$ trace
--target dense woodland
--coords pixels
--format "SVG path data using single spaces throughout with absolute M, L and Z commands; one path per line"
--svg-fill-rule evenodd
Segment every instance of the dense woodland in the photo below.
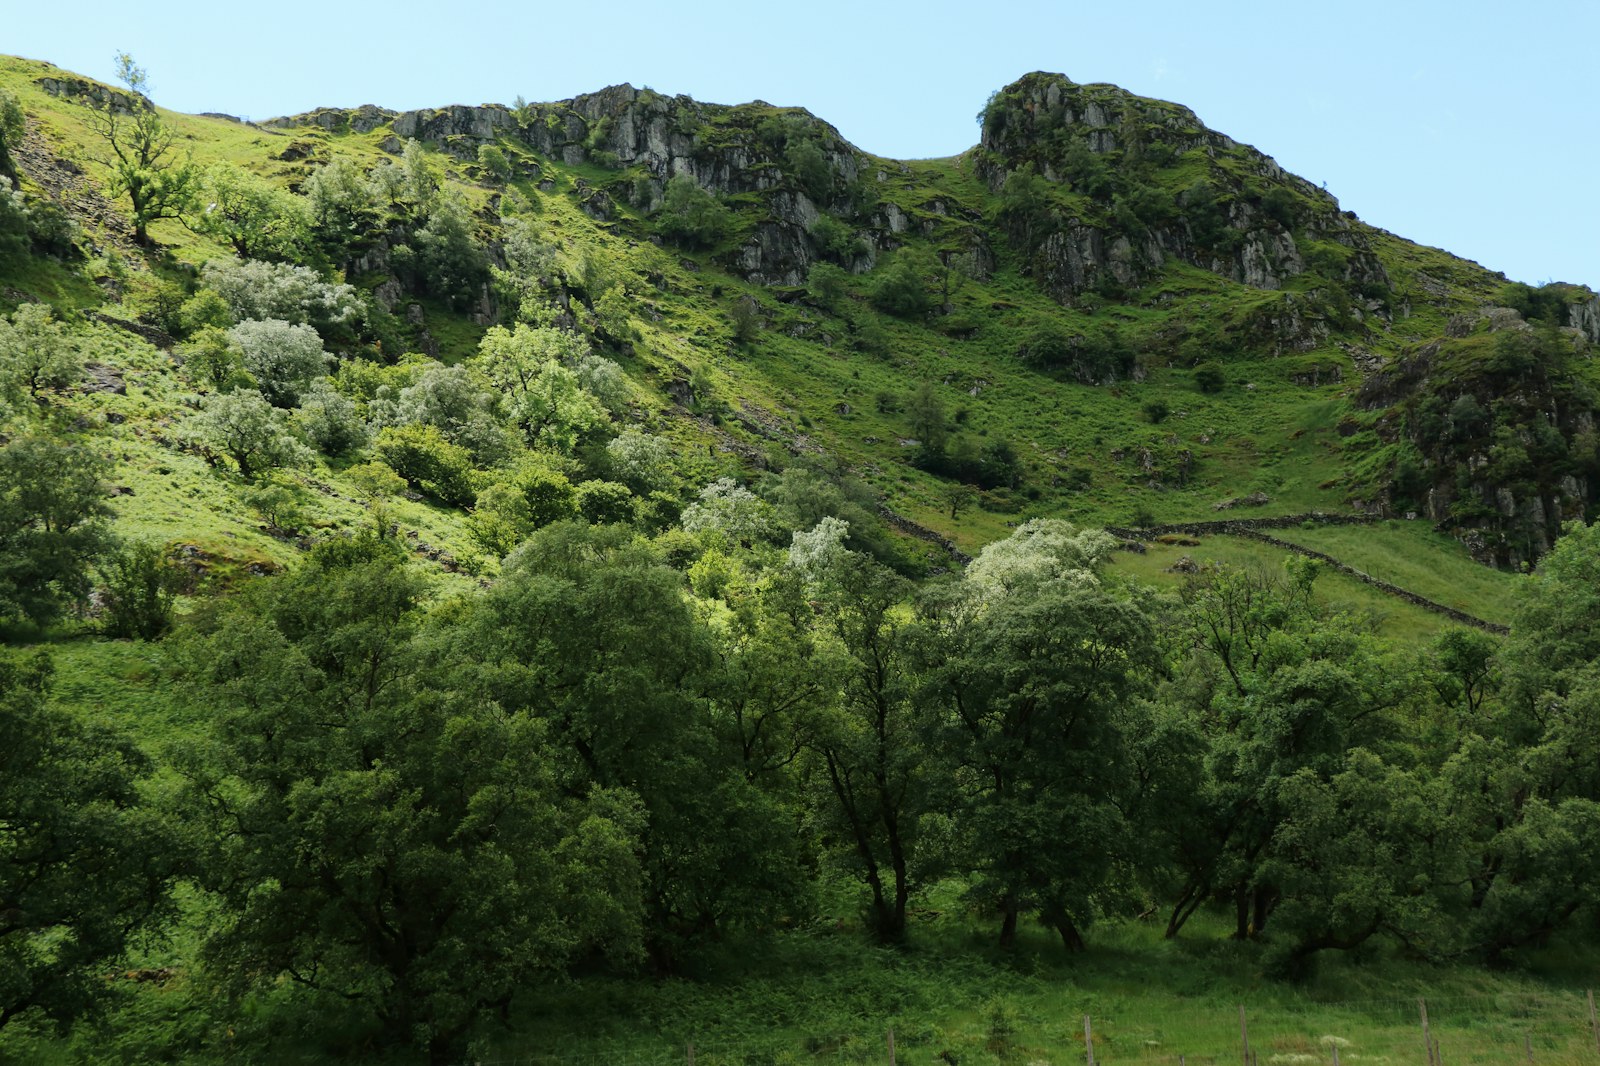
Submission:
M 1591 358 L 1570 287 L 1495 287 L 1497 312 L 1366 377 L 1372 422 L 1347 484 L 1406 511 L 1453 484 L 1441 523 L 1537 567 L 1508 584 L 1510 635 L 1442 625 L 1419 634 L 1339 595 L 1314 559 L 1192 563 L 1162 585 L 1135 579 L 1118 560 L 1140 548 L 1042 503 L 1039 459 L 1004 434 L 980 432 L 931 375 L 870 401 L 903 430 L 929 515 L 1011 514 L 960 551 L 885 507 L 883 489 L 825 447 L 754 447 L 728 434 L 738 399 L 710 365 L 671 377 L 679 422 L 667 423 L 644 358 L 669 290 L 559 236 L 518 148 L 484 143 L 463 163 L 409 139 L 381 159 L 328 155 L 292 186 L 230 161 L 195 162 L 125 56 L 124 93 L 102 87 L 71 103 L 123 231 L 24 172 L 44 120 L 0 90 L 0 256 L 9 280 L 0 339 L 0 1056 L 45 1046 L 117 1061 L 264 1060 L 274 1030 L 317 1050 L 449 1063 L 574 981 L 699 979 L 726 946 L 772 944 L 831 920 L 860 942 L 917 950 L 920 902 L 937 889 L 1002 950 L 1045 928 L 1063 953 L 1083 953 L 1108 924 L 1153 922 L 1166 938 L 1224 935 L 1251 947 L 1247 965 L 1270 982 L 1309 982 L 1325 957 L 1363 952 L 1444 965 L 1511 967 L 1551 941 L 1592 941 L 1600 915 L 1600 528 L 1581 521 L 1596 469 Z M 823 204 L 805 284 L 775 287 L 851 336 L 857 358 L 891 360 L 905 321 L 950 337 L 981 328 L 954 294 L 978 292 L 989 250 L 903 246 L 877 266 L 848 220 L 878 209 L 870 181 L 840 175 L 828 137 L 798 119 L 771 116 L 752 128 L 792 184 Z M 1173 161 L 1150 147 L 1117 172 L 1076 145 L 1052 165 L 1050 133 L 988 201 L 1008 268 L 1045 302 L 1072 285 L 1048 252 L 1074 197 L 1102 224 L 1153 235 L 1186 226 L 1182 256 L 1232 255 L 1249 242 L 1203 182 L 1173 198 L 1151 176 Z M 640 210 L 636 240 L 717 265 L 750 206 L 683 173 L 613 180 Z M 1034 315 L 1021 327 L 1020 366 L 1089 395 L 1153 367 L 1145 334 Z M 1344 328 L 1399 301 L 1364 249 L 1326 241 L 1309 299 Z M 730 277 L 717 337 L 735 360 L 757 362 L 776 313 Z M 150 653 L 137 693 L 62 703 L 113 640 Z M 176 533 L 207 508 L 239 516 L 277 556 L 203 553 Z M 1164 337 L 1200 396 L 1227 388 L 1229 336 Z M 1139 484 L 1177 490 L 1201 475 L 1177 436 L 1150 436 Z M 182 984 L 190 999 L 153 1031 L 131 1035 L 150 984 Z M 1067 295 L 1072 314 L 1091 314 L 1148 281 L 1136 272 Z M 1256 205 L 1285 234 L 1315 214 L 1302 192 L 1267 192 Z M 1496 507 L 1497 492 L 1534 499 L 1565 478 L 1566 515 Z M 1000 152 L 1019 121 L 999 95 L 986 113 L 986 151 Z M 1123 398 L 1151 434 L 1189 398 Z M 1068 467 L 1051 489 L 1086 491 L 1100 468 Z M 620 169 L 591 129 L 591 165 Z M 426 305 L 431 355 L 406 311 Z M 150 498 L 163 519 L 122 510 Z

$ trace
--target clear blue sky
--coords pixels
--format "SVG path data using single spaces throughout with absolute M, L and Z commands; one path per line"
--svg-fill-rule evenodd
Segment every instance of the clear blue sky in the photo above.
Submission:
M 417 3 L 284 0 L 254 4 L 1 0 L 0 49 L 110 80 L 117 51 L 129 51 L 149 72 L 156 101 L 179 111 L 222 111 L 258 119 L 329 105 L 377 104 L 399 109 L 446 104 L 560 99 L 622 81 L 723 104 L 758 99 L 809 108 L 865 150 L 900 158 L 950 155 L 976 142 L 975 115 L 991 92 L 1030 70 L 1058 71 L 1080 82 L 1108 82 L 1192 107 L 1206 124 L 1275 156 L 1283 165 L 1335 193 L 1346 208 L 1407 238 L 1442 247 L 1524 281 L 1568 280 L 1600 288 L 1600 88 L 1593 46 L 1600 40 L 1600 0 L 1536 0 L 1492 4 L 1478 0 L 1412 0 L 1059 2 L 811 0 L 802 4 L 720 0 Z

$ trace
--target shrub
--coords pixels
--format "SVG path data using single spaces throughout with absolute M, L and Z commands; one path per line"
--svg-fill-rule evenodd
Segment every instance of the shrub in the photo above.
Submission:
M 1219 392 L 1223 389 L 1226 383 L 1225 374 L 1220 364 L 1215 361 L 1207 361 L 1196 368 L 1194 372 L 1195 383 L 1201 392 L 1211 394 Z
M 690 248 L 709 248 L 721 244 L 731 233 L 733 220 L 730 211 L 687 174 L 678 174 L 668 182 L 664 193 L 663 204 L 657 223 L 658 232 L 666 239 Z
M 146 541 L 122 545 L 101 563 L 103 613 L 100 626 L 106 635 L 115 638 L 157 639 L 170 628 L 176 595 L 182 585 L 182 574 L 171 565 L 158 545 Z
M 468 450 L 449 441 L 436 426 L 421 424 L 384 428 L 378 435 L 375 445 L 376 455 L 410 485 L 448 505 L 465 506 L 473 502 L 475 495 L 475 473 Z
M 312 269 L 281 263 L 269 263 L 256 260 L 212 260 L 202 268 L 201 281 L 204 286 L 215 291 L 228 305 L 235 321 L 276 319 L 326 330 L 351 324 L 360 316 L 362 304 L 353 286 L 326 282 Z
M 317 332 L 308 326 L 275 319 L 244 321 L 229 330 L 228 336 L 239 352 L 243 365 L 255 379 L 263 397 L 277 407 L 294 407 L 312 382 L 326 374 L 331 360 Z
M 584 520 L 593 525 L 623 524 L 631 522 L 634 518 L 633 497 L 627 486 L 615 482 L 603 481 L 587 481 L 578 486 L 575 494 L 577 507 Z

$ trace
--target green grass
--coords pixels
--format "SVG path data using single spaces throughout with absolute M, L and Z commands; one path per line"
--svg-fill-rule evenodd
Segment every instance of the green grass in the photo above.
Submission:
M 1509 624 L 1514 607 L 1518 576 L 1476 564 L 1459 542 L 1432 529 L 1429 523 L 1392 520 L 1372 525 L 1342 526 L 1327 525 L 1271 531 L 1273 536 L 1325 553 L 1376 578 L 1384 580 L 1442 604 L 1477 615 L 1487 621 Z

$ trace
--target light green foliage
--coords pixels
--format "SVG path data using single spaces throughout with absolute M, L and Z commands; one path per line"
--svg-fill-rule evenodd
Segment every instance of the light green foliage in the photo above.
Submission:
M 38 405 L 47 402 L 49 393 L 58 393 L 79 382 L 83 376 L 83 360 L 77 338 L 61 323 L 55 320 L 48 304 L 30 303 L 21 305 L 8 319 L 0 318 L 0 402 L 19 404 L 26 400 Z
M 667 239 L 690 248 L 712 248 L 726 240 L 732 230 L 733 222 L 731 213 L 709 192 L 700 187 L 693 177 L 681 172 L 668 182 L 663 197 L 663 204 L 656 223 L 658 231 Z
M 1111 557 L 1117 542 L 1101 530 L 1079 530 L 1069 523 L 1056 519 L 1033 519 L 1023 524 L 1010 537 L 987 545 L 964 573 L 963 587 L 981 600 L 998 601 L 1013 594 L 1027 594 L 1045 586 L 1068 586 L 1083 589 L 1099 586 L 1099 573 Z
M 352 325 L 361 315 L 362 305 L 354 289 L 347 284 L 326 282 L 310 268 L 281 263 L 270 263 L 257 260 L 212 260 L 202 269 L 201 282 L 225 301 L 237 323 L 253 319 L 278 319 L 292 323 L 310 325 L 320 331 Z
M 19 437 L 0 443 L 0 625 L 21 621 L 45 625 L 87 600 L 90 564 L 109 542 L 105 520 L 109 515 L 103 482 L 108 472 L 105 462 L 90 447 L 39 437 Z
M 676 481 L 670 447 L 663 439 L 630 427 L 606 444 L 606 453 L 613 476 L 640 495 L 673 487 Z
M 226 241 L 241 258 L 295 259 L 307 241 L 308 214 L 305 201 L 276 185 L 241 168 L 225 164 L 216 164 L 205 170 L 195 226 L 198 231 Z M 242 315 L 239 317 L 274 317 L 269 315 Z
M 447 440 L 468 449 L 479 466 L 493 462 L 504 454 L 506 447 L 505 435 L 492 410 L 493 397 L 465 366 L 446 367 L 434 365 L 423 371 L 413 383 L 400 391 L 392 414 L 386 418 L 396 425 L 419 424 L 436 427 Z
M 851 553 L 843 546 L 850 530 L 849 523 L 833 516 L 825 516 L 811 530 L 797 530 L 792 535 L 786 562 L 811 586 L 821 588 L 841 580 L 849 566 Z
M 328 164 L 315 170 L 303 185 L 314 237 L 336 262 L 340 262 L 359 244 L 377 220 L 377 205 L 361 170 L 344 157 L 337 157 Z
M 244 481 L 252 481 L 261 473 L 281 467 L 298 465 L 310 459 L 309 452 L 293 433 L 289 412 L 275 408 L 258 392 L 246 388 L 216 395 L 205 398 L 200 412 L 189 420 L 186 428 L 190 439 L 214 465 L 222 456 L 231 459 Z
M 722 478 L 708 485 L 699 493 L 695 502 L 685 509 L 681 521 L 682 529 L 692 533 L 716 533 L 734 544 L 748 544 L 766 539 L 771 530 L 770 507 L 749 490 L 730 478 Z
M 571 455 L 579 445 L 604 433 L 611 425 L 610 419 L 601 403 L 584 388 L 577 374 L 567 367 L 547 362 L 527 390 L 511 402 L 511 417 L 531 446 L 564 455 Z
M 503 185 L 510 181 L 513 175 L 512 167 L 503 149 L 491 144 L 483 144 L 478 149 L 478 162 L 488 180 L 494 184 Z
M 256 388 L 256 383 L 245 369 L 240 349 L 233 341 L 227 329 L 214 326 L 205 326 L 196 331 L 179 349 L 184 361 L 183 365 L 185 377 L 196 385 L 216 391 L 228 391 L 234 388 Z
M 574 498 L 580 517 L 592 525 L 627 525 L 635 519 L 634 495 L 628 486 L 612 481 L 592 480 L 583 482 L 577 487 Z
M 313 382 L 326 375 L 331 359 L 317 333 L 309 326 L 290 323 L 279 319 L 251 320 L 241 322 L 228 330 L 228 338 L 239 353 L 244 368 L 252 375 L 263 396 L 275 407 L 295 407 Z
M 530 463 L 509 481 L 496 481 L 479 492 L 473 514 L 469 520 L 469 532 L 480 547 L 498 557 L 504 557 L 537 530 L 553 523 L 577 517 L 579 511 L 576 493 L 569 479 L 559 472 Z
M 296 422 L 307 441 L 323 454 L 330 456 L 346 455 L 365 446 L 369 436 L 368 428 L 361 420 L 354 402 L 334 389 L 324 380 L 314 381 L 301 397 L 296 416 Z
M 0 653 L 0 899 L 5 902 L 5 919 L 0 924 L 0 1032 L 18 1020 L 66 1023 L 92 1010 L 110 991 L 104 976 L 145 922 L 163 910 L 173 842 L 140 798 L 139 783 L 150 764 L 132 743 L 104 729 L 86 725 L 46 704 L 53 670 L 50 658 L 42 652 L 26 657 Z
M 202 174 L 187 155 L 180 157 L 176 148 L 176 132 L 143 97 L 148 88 L 146 73 L 126 53 L 117 56 L 118 78 L 132 96 L 123 98 L 112 95 L 90 112 L 90 125 L 113 155 L 108 161 L 112 172 L 111 191 L 114 196 L 127 195 L 131 204 L 136 242 L 149 245 L 148 226 L 156 220 L 181 218 L 194 206 Z

